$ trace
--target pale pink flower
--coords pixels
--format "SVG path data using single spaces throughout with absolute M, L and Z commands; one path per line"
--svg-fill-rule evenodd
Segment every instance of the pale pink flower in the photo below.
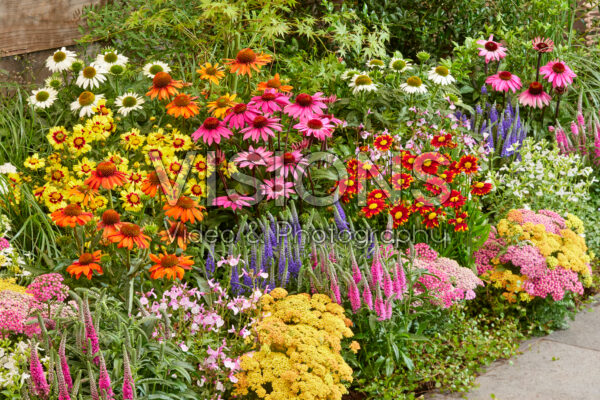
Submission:
M 251 206 L 250 202 L 255 199 L 251 197 L 245 196 L 235 193 L 227 196 L 223 196 L 215 198 L 212 205 L 223 207 L 221 208 L 230 208 L 235 211 L 236 209 L 240 209 L 247 206 Z
M 544 66 L 540 67 L 540 72 L 544 78 L 548 80 L 552 84 L 553 88 L 560 87 L 565 87 L 573 82 L 573 78 L 577 76 L 565 63 L 558 60 L 550 62 Z
M 479 52 L 479 56 L 484 56 L 486 64 L 492 61 L 499 61 L 506 56 L 506 49 L 500 43 L 493 41 L 493 35 L 490 36 L 488 40 L 478 40 L 476 43 L 483 47 L 478 48 Z
M 268 172 L 283 171 L 283 177 L 287 178 L 291 174 L 296 179 L 303 174 L 308 165 L 308 161 L 299 150 L 293 150 L 293 151 L 284 153 L 281 155 L 277 155 L 270 159 L 267 169 Z
M 301 120 L 298 124 L 294 125 L 294 128 L 303 133 L 304 136 L 311 137 L 311 136 L 323 141 L 332 136 L 333 131 L 334 127 L 328 119 L 322 119 L 318 117 L 313 118 L 304 120 Z
M 239 167 L 243 168 L 247 167 L 251 169 L 258 166 L 265 166 L 269 165 L 271 159 L 274 153 L 263 147 L 252 148 L 254 146 L 249 146 L 249 150 L 238 153 L 234 160 L 234 161 Z
M 510 90 L 514 93 L 523 86 L 520 79 L 518 76 L 514 75 L 507 71 L 501 71 L 494 75 L 490 76 L 486 79 L 486 83 L 491 85 L 495 91 L 506 92 Z
M 264 180 L 261 186 L 261 193 L 266 195 L 268 200 L 277 199 L 281 197 L 289 198 L 290 195 L 295 193 L 293 188 L 294 184 L 293 182 L 285 182 L 285 178 L 280 176 L 273 179 L 268 180 Z
M 529 106 L 535 108 L 542 108 L 550 104 L 551 96 L 544 91 L 542 85 L 538 82 L 534 82 L 530 84 L 528 89 L 522 92 L 519 96 L 519 101 L 522 105 Z

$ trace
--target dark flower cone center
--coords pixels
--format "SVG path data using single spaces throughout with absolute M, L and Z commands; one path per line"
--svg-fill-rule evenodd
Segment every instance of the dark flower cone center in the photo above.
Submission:
M 303 107 L 306 107 L 312 104 L 313 100 L 311 96 L 305 93 L 300 93 L 300 94 L 296 96 L 295 103 Z
M 79 148 L 85 145 L 85 140 L 82 138 L 79 137 L 74 139 L 73 143 L 75 147 Z
M 217 74 L 217 69 L 214 67 L 208 67 L 210 68 L 206 68 L 205 73 L 206 75 L 213 76 Z
M 112 176 L 116 173 L 117 169 L 115 165 L 111 162 L 102 162 L 97 165 L 97 173 L 102 177 L 108 177 Z
M 542 42 L 536 44 L 536 48 L 542 50 L 547 49 L 549 47 L 546 43 Z
M 275 192 L 279 192 L 283 191 L 284 187 L 282 184 L 275 184 L 273 187 L 273 191 Z
M 238 52 L 236 59 L 239 63 L 249 64 L 255 62 L 257 58 L 257 57 L 256 53 L 251 49 L 247 48 Z
M 96 69 L 90 66 L 89 66 L 85 68 L 84 68 L 82 72 L 84 77 L 88 79 L 90 79 L 96 76 Z
M 105 225 L 114 225 L 120 222 L 120 216 L 115 210 L 109 209 L 102 214 L 102 223 Z
M 365 75 L 361 75 L 356 78 L 355 83 L 356 85 L 361 86 L 373 84 L 371 78 Z
M 82 214 L 82 210 L 80 206 L 76 204 L 72 204 L 67 206 L 63 209 L 63 213 L 68 216 L 73 217 L 74 217 L 78 216 Z
M 66 53 L 65 53 L 61 51 L 57 51 L 53 56 L 53 60 L 57 63 L 64 61 L 66 58 Z
M 89 253 L 82 253 L 78 261 L 82 265 L 88 265 L 94 262 L 94 258 L 93 254 Z
M 501 71 L 499 74 L 499 78 L 504 81 L 508 81 L 512 78 L 512 74 L 510 72 L 506 71 Z
M 118 56 L 113 52 L 109 52 L 104 55 L 104 61 L 110 64 L 114 63 L 118 60 Z
M 120 231 L 124 236 L 132 238 L 134 237 L 138 237 L 141 233 L 141 229 L 138 225 L 130 223 L 124 223 L 121 228 Z
M 235 203 L 236 202 L 239 200 L 240 195 L 236 193 L 233 194 L 229 195 L 228 196 L 228 197 L 230 201 Z
M 124 107 L 129 108 L 135 106 L 137 103 L 137 101 L 135 97 L 131 96 L 128 96 L 123 99 L 122 103 Z
M 288 152 L 284 154 L 283 159 L 285 164 L 293 163 L 295 160 L 295 158 L 293 154 Z
M 83 91 L 79 96 L 78 100 L 80 105 L 85 107 L 86 106 L 90 105 L 94 102 L 95 98 L 94 94 L 88 91 Z
M 163 88 L 167 86 L 171 83 L 172 79 L 171 75 L 170 74 L 163 71 L 157 73 L 156 74 L 153 79 L 153 83 L 155 87 L 159 88 Z
M 160 72 L 163 72 L 163 67 L 157 64 L 153 64 L 149 69 L 149 72 L 154 75 L 155 75 Z
M 270 88 L 278 89 L 281 85 L 281 83 L 279 79 L 273 78 L 267 81 L 267 86 Z
M 173 101 L 176 106 L 179 107 L 185 107 L 189 105 L 190 105 L 191 101 L 190 97 L 188 95 L 184 94 L 180 94 L 176 96 Z
M 261 97 L 262 100 L 265 101 L 271 101 L 275 99 L 276 98 L 276 94 L 272 93 L 268 92 L 270 93 L 263 93 Z
M 160 185 L 160 181 L 157 174 L 155 172 L 151 172 L 148 176 L 148 181 L 151 185 L 156 186 Z
M 498 44 L 492 41 L 488 41 L 485 45 L 485 49 L 491 52 L 496 51 L 498 48 Z
M 188 197 L 180 197 L 177 202 L 177 206 L 183 209 L 191 209 L 195 207 L 194 201 Z
M 267 118 L 259 115 L 260 116 L 256 116 L 253 121 L 253 127 L 258 129 L 263 128 L 267 126 L 269 122 Z
M 205 129 L 212 130 L 216 129 L 219 125 L 219 121 L 218 119 L 213 117 L 209 117 L 204 121 L 203 125 Z
M 557 62 L 552 66 L 552 70 L 556 73 L 559 74 L 565 72 L 565 65 L 561 62 Z
M 397 70 L 401 70 L 405 68 L 407 64 L 406 63 L 405 61 L 401 60 L 396 60 L 392 65 L 393 69 Z
M 447 67 L 443 66 L 440 66 L 436 67 L 435 71 L 438 75 L 443 76 L 445 77 L 449 75 L 449 71 Z
M 530 84 L 529 88 L 529 92 L 533 95 L 538 95 L 542 93 L 543 91 L 543 87 L 541 83 L 537 82 L 534 82 Z
M 243 103 L 237 103 L 233 108 L 233 113 L 238 114 L 240 114 L 246 111 L 247 109 L 247 105 Z
M 254 162 L 258 162 L 258 161 L 262 160 L 262 156 L 258 153 L 250 153 L 247 158 L 247 160 L 254 163 Z
M 228 98 L 224 97 L 219 97 L 216 101 L 216 106 L 219 108 L 227 107 L 229 103 L 229 102 Z
M 160 263 L 163 268 L 172 268 L 178 265 L 179 261 L 178 257 L 175 255 L 166 255 L 161 258 L 161 262 Z
M 317 119 L 312 119 L 307 122 L 307 126 L 311 129 L 317 130 L 323 128 L 323 124 L 321 120 Z
M 50 96 L 48 92 L 46 91 L 41 91 L 37 93 L 35 98 L 36 98 L 37 101 L 42 102 L 46 101 L 49 97 Z

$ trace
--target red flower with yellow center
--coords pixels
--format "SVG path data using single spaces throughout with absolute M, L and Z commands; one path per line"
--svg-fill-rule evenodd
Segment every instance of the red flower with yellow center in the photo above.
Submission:
M 431 141 L 431 145 L 437 148 L 445 147 L 448 148 L 452 148 L 456 147 L 456 143 L 452 142 L 452 137 L 453 137 L 451 133 L 447 133 L 445 134 L 435 135 Z
M 201 222 L 204 218 L 202 212 L 206 210 L 204 207 L 199 205 L 196 201 L 186 196 L 181 196 L 175 205 L 165 204 L 163 208 L 166 212 L 165 215 L 185 223 L 185 222 L 189 221 L 193 224 L 197 221 Z
M 375 189 L 369 193 L 367 197 L 367 201 L 374 201 L 379 200 L 384 201 L 391 196 L 389 194 L 387 191 L 380 189 Z
M 274 89 L 274 90 L 286 93 L 292 91 L 293 87 L 289 85 L 282 85 L 279 74 L 277 72 L 273 78 L 265 82 L 259 82 L 257 89 L 260 91 L 264 91 L 267 89 Z
M 391 181 L 392 185 L 395 190 L 403 190 L 408 189 L 414 180 L 414 179 L 411 175 L 404 173 L 396 173 L 391 177 Z
M 441 208 L 439 209 L 432 209 L 427 212 L 421 215 L 423 215 L 423 220 L 422 222 L 425 227 L 429 229 L 432 228 L 439 227 L 439 219 L 440 217 L 445 215 L 445 213 Z
M 449 208 L 449 207 L 457 209 L 462 207 L 466 202 L 466 198 L 458 191 L 456 190 L 452 190 L 449 196 L 446 201 L 442 204 L 445 207 Z
M 92 253 L 82 253 L 78 260 L 69 265 L 66 270 L 71 276 L 75 276 L 78 280 L 81 275 L 85 275 L 89 281 L 91 279 L 95 270 L 99 275 L 103 274 L 103 269 L 99 263 L 101 258 L 101 251 L 98 250 Z
M 437 160 L 433 159 L 425 159 L 422 164 L 422 171 L 427 174 L 430 175 L 436 175 L 438 171 L 438 168 L 440 164 Z
M 462 157 L 461 158 L 457 165 L 457 168 L 461 171 L 467 174 L 472 174 L 477 172 L 478 170 L 478 158 L 472 155 L 467 155 Z
M 148 248 L 150 238 L 143 233 L 143 228 L 133 223 L 123 223 L 117 232 L 107 237 L 112 243 L 118 243 L 118 248 L 126 248 L 132 251 L 134 245 L 141 249 Z
M 153 83 L 146 95 L 151 97 L 151 99 L 158 97 L 159 100 L 167 99 L 177 94 L 179 89 L 183 87 L 183 83 L 180 81 L 173 80 L 170 74 L 166 72 L 162 71 L 156 74 L 153 79 Z
M 230 66 L 230 72 L 239 75 L 245 75 L 252 76 L 252 70 L 258 72 L 262 66 L 268 64 L 271 60 L 271 56 L 263 53 L 258 54 L 248 47 L 239 51 L 235 59 L 227 59 L 225 64 Z
M 190 270 L 192 265 L 194 264 L 190 256 L 179 256 L 172 254 L 163 253 L 158 255 L 150 254 L 149 257 L 155 264 L 150 268 L 149 272 L 152 279 L 160 279 L 164 278 L 173 280 L 177 278 L 181 280 L 184 276 L 185 270 Z
M 454 226 L 454 231 L 457 232 L 463 232 L 468 230 L 468 226 L 467 221 L 468 214 L 465 212 L 457 212 L 456 217 L 448 221 L 449 223 L 450 224 Z
M 186 225 L 180 222 L 170 222 L 169 229 L 158 232 L 162 242 L 169 244 L 176 241 L 178 247 L 185 251 L 187 247 L 188 237 L 188 231 Z
M 126 176 L 124 172 L 119 171 L 114 163 L 109 161 L 105 161 L 98 164 L 95 170 L 90 173 L 90 177 L 84 182 L 93 189 L 97 189 L 100 187 L 110 190 L 117 186 L 122 186 L 126 181 Z
M 416 160 L 416 155 L 413 154 L 409 151 L 403 151 L 402 154 L 401 163 L 403 167 L 404 168 L 408 170 L 412 170 L 414 166 L 415 158 Z
M 187 119 L 196 115 L 199 113 L 199 108 L 196 102 L 194 101 L 198 97 L 192 97 L 186 94 L 181 93 L 177 95 L 170 103 L 166 105 L 167 114 L 171 115 L 177 118 L 180 117 Z
M 362 208 L 361 211 L 365 216 L 367 218 L 371 218 L 376 215 L 380 214 L 386 207 L 386 205 L 384 201 L 380 200 L 373 200 L 369 202 L 367 202 L 367 205 Z
M 451 168 L 450 168 L 446 170 L 446 171 L 438 173 L 438 177 L 442 179 L 447 183 L 451 183 L 455 180 L 454 179 L 459 172 Z
M 346 169 L 349 175 L 350 174 L 354 174 L 358 171 L 358 167 L 359 163 L 357 159 L 353 158 L 354 159 L 350 159 L 346 164 Z
M 392 146 L 394 141 L 393 137 L 387 134 L 382 135 L 378 136 L 374 139 L 374 146 L 381 152 L 387 152 Z
M 491 183 L 485 182 L 474 182 L 471 186 L 471 193 L 474 195 L 478 196 L 482 196 L 487 194 L 491 191 L 493 187 Z
M 379 175 L 379 170 L 377 166 L 369 161 L 365 162 L 359 162 L 358 169 L 358 177 L 363 178 L 370 179 L 375 177 Z
M 410 209 L 401 203 L 396 205 L 389 209 L 389 213 L 392 217 L 393 221 L 393 228 L 397 228 L 407 222 L 410 217 L 412 213 Z
M 419 197 L 415 198 L 413 203 L 411 206 L 411 211 L 414 213 L 421 213 L 419 214 L 424 215 L 426 214 L 430 211 L 434 209 L 433 203 L 430 202 L 420 195 Z
M 71 204 L 54 212 L 51 215 L 52 220 L 60 227 L 69 227 L 73 228 L 78 225 L 82 226 L 91 220 L 93 216 L 92 213 L 84 212 L 78 204 Z
M 103 212 L 100 220 L 97 225 L 97 230 L 103 230 L 102 234 L 103 238 L 107 238 L 111 235 L 117 233 L 120 228 L 122 224 L 119 213 L 112 209 L 108 209 Z

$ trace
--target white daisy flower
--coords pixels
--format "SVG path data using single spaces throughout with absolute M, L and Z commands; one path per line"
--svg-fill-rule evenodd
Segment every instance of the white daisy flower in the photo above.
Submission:
M 409 69 L 412 69 L 411 63 L 410 63 L 406 60 L 405 60 L 401 58 L 395 57 L 390 60 L 389 64 L 389 68 L 395 71 L 396 72 L 403 72 Z
M 126 117 L 130 112 L 135 110 L 142 109 L 142 104 L 144 103 L 144 99 L 136 93 L 132 92 L 128 92 L 116 98 L 115 104 L 118 108 L 118 113 Z
M 353 94 L 356 94 L 362 91 L 365 92 L 377 91 L 377 86 L 369 76 L 368 74 L 355 74 L 349 83 L 349 85 L 353 90 Z
M 105 52 L 97 55 L 96 60 L 94 64 L 95 65 L 105 70 L 110 70 L 111 66 L 118 65 L 124 67 L 128 61 L 128 57 L 125 56 L 113 50 L 106 50 Z
M 158 61 L 154 61 L 148 63 L 144 65 L 143 70 L 143 74 L 147 77 L 152 79 L 159 72 L 165 72 L 169 73 L 171 71 L 170 67 L 166 63 Z
M 72 51 L 68 50 L 64 47 L 54 52 L 52 56 L 48 57 L 46 61 L 46 66 L 50 71 L 55 72 L 60 72 L 65 71 L 69 69 L 76 58 L 76 53 Z
M 367 67 L 371 69 L 383 69 L 385 68 L 385 64 L 382 60 L 376 59 L 370 59 L 366 64 Z
M 438 66 L 431 69 L 428 74 L 428 78 L 438 85 L 447 85 L 451 84 L 455 82 L 455 78 L 451 75 L 447 67 L 443 66 Z
M 411 94 L 417 93 L 422 94 L 427 92 L 427 88 L 420 78 L 416 76 L 412 76 L 407 79 L 406 83 L 401 84 L 400 88 L 405 92 Z
M 355 70 L 349 69 L 351 70 L 346 70 L 343 74 L 342 72 L 341 79 L 344 80 L 348 80 L 352 79 L 355 75 L 360 74 L 361 74 L 361 72 L 357 70 Z
M 93 89 L 100 86 L 106 79 L 106 75 L 105 75 L 107 71 L 102 68 L 98 66 L 87 66 L 81 70 L 76 81 L 76 84 L 84 89 Z
M 71 103 L 71 111 L 75 112 L 79 111 L 79 117 L 81 118 L 93 115 L 94 113 L 93 108 L 97 105 L 98 101 L 105 97 L 102 95 L 95 95 L 88 91 L 83 91 L 75 101 Z
M 28 101 L 33 107 L 44 109 L 48 108 L 56 101 L 58 92 L 50 87 L 45 87 L 41 89 L 34 90 L 30 96 L 29 95 Z

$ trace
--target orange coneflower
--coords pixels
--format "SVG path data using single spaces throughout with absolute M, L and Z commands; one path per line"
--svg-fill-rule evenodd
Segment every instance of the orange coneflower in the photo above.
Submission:
M 267 64 L 271 61 L 271 56 L 263 53 L 257 54 L 250 48 L 246 48 L 239 51 L 235 59 L 227 59 L 226 65 L 230 65 L 230 72 L 240 75 L 245 75 L 252 76 L 252 70 L 259 71 L 261 67 Z
M 103 270 L 99 263 L 101 258 L 101 251 L 99 250 L 92 253 L 82 253 L 78 260 L 73 262 L 72 264 L 67 267 L 66 271 L 77 279 L 79 279 L 82 274 L 86 276 L 90 281 L 95 270 L 98 274 L 103 274 Z
M 140 248 L 149 248 L 149 237 L 143 234 L 143 228 L 135 224 L 131 223 L 123 223 L 120 228 L 117 232 L 109 236 L 108 239 L 114 243 L 118 243 L 118 248 L 124 247 L 130 250 L 133 249 L 134 244 L 135 245 Z
M 151 99 L 158 97 L 159 100 L 167 99 L 179 93 L 177 89 L 184 87 L 182 81 L 173 80 L 170 74 L 166 72 L 162 71 L 157 73 L 154 77 L 152 86 L 146 95 L 151 97 Z
M 224 77 L 225 75 L 222 69 L 218 63 L 212 64 L 207 62 L 199 69 L 195 71 L 200 75 L 200 79 L 209 81 L 218 86 L 220 79 Z
M 286 93 L 292 91 L 293 87 L 289 85 L 283 85 L 281 81 L 278 73 L 276 73 L 273 78 L 267 81 L 259 83 L 257 89 L 260 91 L 264 91 L 267 89 L 273 89 L 277 91 L 284 92 Z
M 77 225 L 83 226 L 92 219 L 92 213 L 84 212 L 78 204 L 71 204 L 54 212 L 51 215 L 52 220 L 60 227 L 74 227 Z
M 177 118 L 180 117 L 187 119 L 198 114 L 199 112 L 199 108 L 196 102 L 193 101 L 198 97 L 192 97 L 186 94 L 179 94 L 166 106 L 167 114 L 171 115 Z
M 97 230 L 103 230 L 102 237 L 107 238 L 112 235 L 118 232 L 122 224 L 119 213 L 112 209 L 108 209 L 103 212 L 100 220 L 97 225 Z
M 158 233 L 162 241 L 168 244 L 172 243 L 176 241 L 178 247 L 185 251 L 187 247 L 188 237 L 188 232 L 187 228 L 185 224 L 180 222 L 170 222 L 169 228 Z
M 208 111 L 210 113 L 217 118 L 221 118 L 225 116 L 228 112 L 235 104 L 236 94 L 230 95 L 231 94 L 226 94 L 219 97 L 215 100 L 207 103 Z
M 205 209 L 204 207 L 200 205 L 194 200 L 189 197 L 185 196 L 181 196 L 177 201 L 177 202 L 173 207 L 168 203 L 164 205 L 163 209 L 166 210 L 165 215 L 185 223 L 185 222 L 190 221 L 193 225 L 196 221 L 202 221 L 204 217 L 202 213 Z
M 114 163 L 109 161 L 105 161 L 98 164 L 95 170 L 90 173 L 91 176 L 83 183 L 89 185 L 93 190 L 102 187 L 109 190 L 117 186 L 123 185 L 126 181 L 126 176 L 124 172 L 119 171 Z
M 194 264 L 190 256 L 178 256 L 174 254 L 169 254 L 165 253 L 157 255 L 151 254 L 149 255 L 152 261 L 157 263 L 151 267 L 149 271 L 152 279 L 158 279 L 165 278 L 174 280 L 175 278 L 182 279 L 186 270 L 190 270 L 192 265 Z
M 150 197 L 154 197 L 158 194 L 158 189 L 161 188 L 161 182 L 156 172 L 150 172 L 146 177 L 142 183 L 140 188 L 144 194 Z M 170 180 L 171 185 L 173 185 L 175 181 Z M 162 189 L 162 192 L 165 193 L 165 189 Z
M 84 184 L 82 185 L 77 185 L 71 188 L 68 193 L 69 198 L 73 201 L 80 204 L 85 207 L 89 204 L 93 202 L 98 192 L 97 190 L 90 187 L 89 185 Z

